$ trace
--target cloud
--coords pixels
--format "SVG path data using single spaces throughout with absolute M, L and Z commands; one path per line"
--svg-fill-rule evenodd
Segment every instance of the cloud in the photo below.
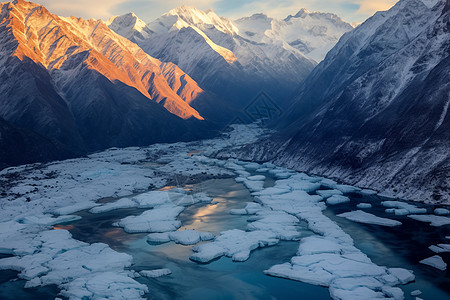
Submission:
M 34 2 L 44 5 L 51 13 L 57 14 L 63 16 L 73 16 L 85 18 L 87 19 L 92 18 L 98 19 L 101 18 L 106 18 L 110 17 L 113 9 L 116 6 L 127 2 L 127 0 L 56 0 L 35 0 Z
M 363 21 L 378 11 L 382 10 L 386 10 L 392 7 L 398 0 L 299 0 L 283 0 L 279 1 L 265 0 L 256 1 L 254 0 L 223 0 L 216 3 L 216 7 L 218 12 L 222 11 L 222 13 L 234 18 L 241 17 L 246 13 L 249 14 L 263 12 L 272 17 L 280 18 L 284 18 L 289 15 L 297 13 L 302 7 L 312 11 L 331 12 L 337 14 L 345 20 L 351 22 L 359 22 Z
M 360 5 L 360 9 L 358 11 L 359 14 L 366 15 L 371 15 L 377 11 L 384 11 L 389 9 L 398 1 L 394 0 L 381 0 L 375 1 L 365 0 L 363 1 L 358 1 Z
M 121 14 L 129 12 L 133 12 L 137 15 L 142 19 L 147 22 L 152 21 L 170 10 L 183 5 L 196 7 L 196 8 L 204 10 L 208 9 L 213 8 L 215 3 L 221 0 L 128 0 L 128 1 L 120 3 L 111 10 L 116 14 Z
M 395 4 L 396 0 L 281 0 L 277 1 L 269 0 L 35 0 L 39 3 L 44 5 L 52 12 L 60 15 L 67 16 L 73 15 L 85 18 L 96 18 L 107 19 L 113 15 L 118 15 L 130 12 L 134 12 L 145 21 L 149 22 L 168 11 L 179 6 L 184 5 L 193 6 L 204 10 L 210 8 L 214 9 L 218 14 L 232 19 L 250 15 L 254 13 L 265 13 L 272 17 L 283 18 L 296 13 L 302 8 L 306 8 L 312 11 L 334 12 L 345 20 L 351 22 L 360 22 L 369 17 L 378 10 L 384 10 L 388 9 Z

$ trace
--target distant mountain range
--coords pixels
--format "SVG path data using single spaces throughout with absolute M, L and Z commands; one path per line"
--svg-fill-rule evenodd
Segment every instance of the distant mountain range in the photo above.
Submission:
M 24 151 L 21 160 L 18 153 L 2 152 L 1 164 L 29 162 L 77 155 L 114 146 L 144 145 L 155 142 L 176 141 L 203 137 L 207 131 L 202 116 L 188 104 L 204 94 L 203 90 L 185 73 L 172 63 L 163 63 L 142 51 L 137 45 L 118 35 L 108 28 L 103 21 L 59 17 L 50 13 L 42 6 L 30 2 L 15 1 L 1 4 L 0 38 L 0 117 L 3 121 L 1 140 L 2 144 L 17 143 L 15 139 L 9 139 L 10 135 L 2 133 L 5 128 L 20 130 L 27 136 L 33 135 L 34 149 L 44 149 L 50 144 L 56 145 L 54 151 L 46 151 L 30 156 Z M 10 160 L 11 155 L 18 159 Z
M 287 106 L 290 101 L 289 97 L 301 81 L 312 71 L 315 66 L 336 43 L 343 34 L 354 28 L 335 15 L 322 13 L 311 13 L 304 9 L 295 15 L 282 20 L 273 19 L 261 13 L 234 21 L 219 16 L 211 10 L 202 11 L 192 7 L 183 6 L 170 11 L 147 25 L 133 13 L 112 17 L 107 23 L 110 28 L 139 45 L 147 53 L 163 61 L 174 63 L 190 75 L 206 90 L 217 94 L 231 107 L 241 109 L 261 91 L 265 91 L 281 106 Z
M 300 170 L 331 177 L 353 184 L 375 188 L 390 196 L 423 201 L 450 203 L 450 7 L 449 0 L 401 0 L 389 11 L 379 12 L 352 31 L 345 34 L 327 56 L 301 84 L 289 115 L 277 125 L 278 133 L 269 140 L 261 141 L 246 150 L 242 157 L 260 160 L 273 160 L 279 164 Z
M 189 7 L 179 7 L 147 25 L 133 14 L 112 18 L 107 22 L 70 17 L 62 17 L 52 14 L 43 6 L 21 0 L 11 2 L 1 3 L 0 26 L 0 167 L 81 155 L 114 146 L 122 147 L 160 142 L 172 142 L 203 138 L 214 134 L 220 123 L 226 124 L 261 91 L 272 92 L 277 105 L 288 105 L 287 97 L 313 69 L 317 60 L 334 44 L 343 33 L 353 28 L 332 14 L 309 13 L 304 10 L 282 21 L 269 18 L 261 14 L 235 21 L 227 20 L 210 11 L 205 12 Z

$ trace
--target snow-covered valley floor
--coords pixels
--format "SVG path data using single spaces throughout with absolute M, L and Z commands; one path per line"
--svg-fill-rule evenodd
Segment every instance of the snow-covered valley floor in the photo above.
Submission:
M 446 272 L 450 249 L 450 217 L 447 209 L 381 198 L 373 191 L 340 184 L 334 181 L 277 167 L 272 164 L 215 159 L 213 154 L 230 147 L 238 147 L 255 140 L 263 132 L 255 126 L 237 126 L 224 137 L 200 142 L 155 145 L 143 148 L 112 149 L 83 158 L 45 164 L 28 165 L 1 171 L 0 254 L 0 298 L 13 299 L 10 270 L 17 271 L 17 277 L 25 281 L 25 289 L 48 286 L 61 298 L 80 299 L 200 298 L 211 299 L 221 295 L 225 298 L 293 298 L 300 294 L 309 299 L 349 299 L 402 298 L 444 299 L 450 297 L 450 279 Z M 216 294 L 218 290 L 230 292 Z

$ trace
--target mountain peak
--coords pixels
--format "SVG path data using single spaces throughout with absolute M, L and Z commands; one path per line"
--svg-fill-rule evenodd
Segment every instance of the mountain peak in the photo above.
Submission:
M 116 32 L 123 36 L 125 36 L 132 41 L 135 42 L 138 40 L 142 40 L 149 37 L 153 32 L 148 28 L 146 23 L 142 20 L 135 14 L 132 12 L 126 14 L 118 16 L 114 16 L 109 19 L 106 23 L 106 25 Z
M 263 13 L 256 13 L 254 14 L 250 17 L 250 18 L 254 20 L 261 19 L 265 20 L 270 19 L 269 16 Z
M 301 8 L 298 13 L 293 17 L 297 18 L 301 17 L 303 18 L 310 14 L 311 14 L 311 12 L 305 8 Z
M 206 11 L 201 10 L 191 6 L 186 6 L 184 5 L 171 10 L 165 14 L 160 18 L 173 18 L 175 15 L 181 22 L 172 19 L 169 23 L 174 23 L 168 27 L 165 25 L 166 28 L 170 28 L 172 26 L 176 24 L 177 28 L 191 26 L 197 27 L 201 29 L 206 25 L 213 25 L 219 30 L 226 33 L 233 34 L 238 32 L 237 28 L 234 25 L 231 21 L 225 18 L 218 16 L 213 10 L 209 9 Z

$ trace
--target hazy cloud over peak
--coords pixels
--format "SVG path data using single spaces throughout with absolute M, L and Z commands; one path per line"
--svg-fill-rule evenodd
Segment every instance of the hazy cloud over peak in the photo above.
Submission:
M 111 16 L 130 12 L 134 12 L 145 21 L 149 21 L 153 20 L 162 14 L 172 9 L 182 5 L 187 5 L 196 7 L 203 10 L 211 8 L 220 15 L 231 18 L 237 18 L 261 12 L 273 17 L 284 18 L 289 15 L 294 14 L 302 8 L 306 8 L 311 11 L 319 11 L 336 13 L 345 20 L 349 22 L 359 22 L 363 21 L 374 13 L 379 10 L 387 10 L 397 2 L 393 0 L 282 0 L 278 1 L 266 0 L 94 0 L 79 0 L 75 1 L 71 0 L 36 0 L 36 2 L 44 5 L 52 12 L 64 16 L 68 16 L 72 15 L 85 18 L 107 19 Z

